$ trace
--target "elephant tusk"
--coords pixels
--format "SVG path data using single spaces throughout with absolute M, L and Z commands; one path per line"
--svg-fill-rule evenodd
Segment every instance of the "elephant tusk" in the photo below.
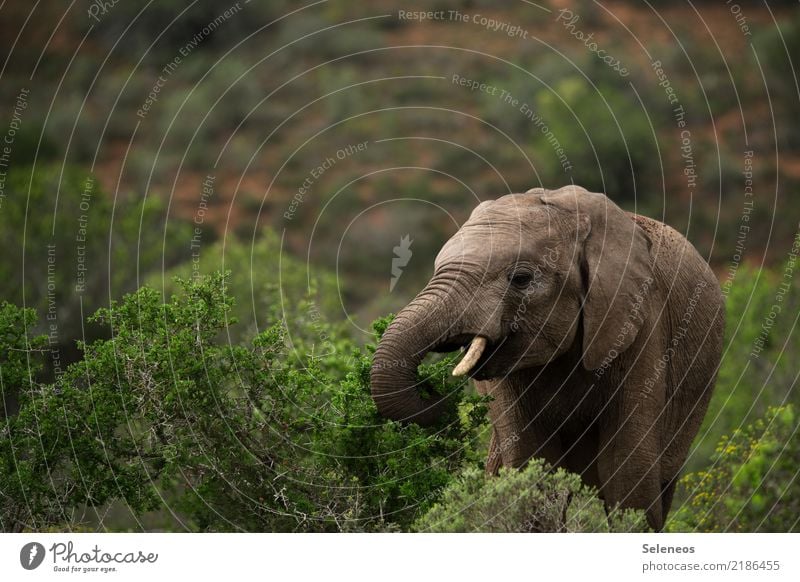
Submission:
M 452 375 L 457 377 L 468 374 L 472 369 L 480 358 L 487 344 L 487 339 L 480 336 L 473 337 L 473 339 L 466 354 L 459 364 L 453 369 Z

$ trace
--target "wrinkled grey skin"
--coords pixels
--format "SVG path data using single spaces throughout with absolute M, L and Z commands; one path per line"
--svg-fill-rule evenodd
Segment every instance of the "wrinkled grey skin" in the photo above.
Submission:
M 720 360 L 724 320 L 723 297 L 714 274 L 690 243 L 674 229 L 657 221 L 623 211 L 605 196 L 572 186 L 553 191 L 537 189 L 480 204 L 459 231 L 441 248 L 431 281 L 388 327 L 377 349 L 371 374 L 372 392 L 380 413 L 389 418 L 429 425 L 436 420 L 440 403 L 421 399 L 415 385 L 415 369 L 429 351 L 450 351 L 468 345 L 477 334 L 488 339 L 489 345 L 471 373 L 479 392 L 493 397 L 490 407 L 492 434 L 487 470 L 495 474 L 500 466 L 521 467 L 532 457 L 542 457 L 552 464 L 581 474 L 585 482 L 598 488 L 607 505 L 644 509 L 650 526 L 660 531 L 670 507 L 676 479 L 707 409 Z

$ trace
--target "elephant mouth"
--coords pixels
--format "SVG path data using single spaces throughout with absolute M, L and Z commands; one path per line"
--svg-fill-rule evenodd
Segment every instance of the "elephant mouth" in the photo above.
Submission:
M 483 336 L 472 334 L 459 334 L 433 346 L 431 351 L 441 353 L 460 351 L 466 353 L 453 372 L 453 376 L 466 376 L 478 380 L 485 380 L 495 376 L 491 370 L 492 359 L 504 342 L 505 338 L 496 343 Z
M 434 345 L 430 350 L 431 352 L 442 353 L 448 353 L 467 349 L 475 336 L 475 334 L 458 334 L 460 335 L 452 336 Z

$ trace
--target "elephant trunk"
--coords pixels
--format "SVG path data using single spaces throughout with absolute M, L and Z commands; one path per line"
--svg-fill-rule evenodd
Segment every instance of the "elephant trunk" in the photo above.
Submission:
M 443 398 L 422 399 L 418 390 L 416 371 L 426 354 L 446 338 L 453 335 L 454 318 L 447 315 L 447 305 L 452 302 L 452 290 L 447 292 L 433 282 L 407 306 L 401 310 L 386 330 L 376 350 L 371 371 L 371 392 L 380 414 L 393 420 L 414 422 L 422 426 L 429 426 L 440 416 L 443 406 Z

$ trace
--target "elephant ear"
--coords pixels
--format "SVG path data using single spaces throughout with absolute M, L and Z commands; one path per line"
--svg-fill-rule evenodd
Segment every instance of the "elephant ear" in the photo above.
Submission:
M 650 240 L 633 219 L 603 194 L 593 193 L 576 186 L 568 186 L 555 191 L 537 191 L 542 203 L 589 217 L 590 231 L 584 242 L 583 256 L 585 268 L 583 314 L 583 365 L 588 370 L 594 370 L 606 364 L 628 348 L 636 338 L 644 322 L 645 304 L 647 293 L 653 282 L 650 260 Z

